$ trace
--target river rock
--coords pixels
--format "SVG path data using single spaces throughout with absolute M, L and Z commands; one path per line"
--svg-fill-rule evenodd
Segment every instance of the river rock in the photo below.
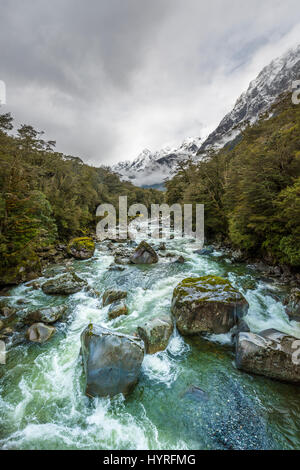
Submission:
M 137 330 L 139 337 L 144 341 L 146 353 L 149 354 L 153 354 L 159 351 L 165 350 L 168 345 L 168 343 L 173 331 L 173 322 L 170 316 L 165 315 L 165 316 L 154 318 L 148 321 L 143 325 L 138 327 Z
M 115 331 L 110 330 L 101 326 L 90 324 L 81 334 L 81 347 L 86 380 L 86 386 L 85 390 L 87 395 L 92 397 L 99 396 L 113 396 L 122 393 L 126 395 L 131 391 L 138 381 L 142 363 L 144 356 L 144 345 L 142 341 L 137 338 L 125 335 Z
M 202 256 L 206 256 L 212 254 L 214 250 L 213 247 L 209 246 L 208 246 L 204 248 L 199 250 L 194 251 L 194 253 Z
M 62 274 L 54 278 L 47 281 L 42 285 L 42 289 L 45 294 L 54 295 L 70 295 L 78 292 L 87 286 L 87 282 L 72 272 L 67 272 L 69 273 Z
M 129 314 L 128 313 L 128 309 L 125 303 L 121 300 L 114 302 L 110 305 L 108 312 L 108 316 L 109 320 L 112 320 L 120 316 Z
M 213 333 L 217 334 L 229 332 L 232 327 L 237 324 L 239 319 L 246 315 L 249 307 L 248 303 L 241 293 L 232 286 L 229 281 L 219 277 L 210 275 L 198 278 L 189 278 L 185 279 L 174 289 L 171 310 L 176 321 L 176 325 L 180 333 L 184 335 L 191 335 L 199 333 Z
M 92 238 L 86 237 L 81 237 L 79 238 L 75 238 L 70 241 L 68 245 L 67 250 L 68 254 L 74 257 L 75 259 L 84 260 L 91 258 L 94 254 L 95 250 L 95 244 Z
M 37 323 L 30 326 L 27 331 L 27 337 L 30 341 L 39 343 L 43 343 L 47 341 L 52 337 L 56 330 L 54 327 L 41 323 Z
M 103 306 L 106 306 L 112 304 L 112 303 L 126 298 L 127 297 L 127 293 L 126 291 L 110 289 L 104 292 L 102 300 L 103 304 Z
M 300 289 L 298 288 L 294 288 L 296 289 L 292 289 L 290 294 L 286 300 L 285 302 L 286 306 L 286 312 L 288 315 L 290 319 L 295 321 L 300 322 Z
M 263 331 L 259 334 L 249 333 L 240 333 L 238 337 L 236 349 L 236 364 L 238 368 L 247 372 L 256 374 L 287 382 L 300 384 L 300 340 L 296 338 L 276 330 L 271 329 Z
M 63 318 L 67 310 L 67 306 L 63 305 L 58 306 L 50 307 L 37 310 L 27 311 L 23 317 L 23 321 L 25 324 L 40 323 L 51 324 Z
M 138 246 L 130 258 L 130 261 L 135 264 L 153 264 L 158 262 L 158 256 L 154 249 L 146 242 L 142 241 Z

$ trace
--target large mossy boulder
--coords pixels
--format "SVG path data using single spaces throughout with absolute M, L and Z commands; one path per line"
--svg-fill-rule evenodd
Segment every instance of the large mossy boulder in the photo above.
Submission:
M 37 323 L 32 325 L 28 328 L 26 336 L 27 336 L 28 340 L 33 342 L 40 343 L 44 343 L 50 339 L 52 337 L 56 330 L 54 327 L 41 323 Z
M 47 281 L 42 285 L 42 289 L 45 294 L 52 295 L 70 295 L 78 292 L 87 286 L 87 282 L 79 277 L 73 272 L 69 272 L 60 275 L 54 278 Z
M 165 350 L 168 345 L 169 340 L 173 332 L 173 322 L 171 316 L 164 315 L 164 316 L 151 319 L 144 324 L 138 327 L 137 330 L 139 337 L 144 341 L 146 353 L 149 354 L 153 354 L 159 351 Z
M 63 319 L 65 315 L 67 310 L 67 306 L 63 305 L 57 306 L 44 308 L 37 310 L 32 310 L 26 311 L 22 318 L 23 322 L 26 324 L 41 323 L 50 324 L 54 323 L 59 320 Z
M 154 249 L 146 242 L 142 241 L 138 246 L 130 258 L 131 263 L 136 264 L 153 264 L 158 262 L 158 256 Z
M 104 292 L 102 300 L 103 306 L 106 306 L 111 304 L 115 302 L 126 298 L 127 296 L 127 292 L 125 291 L 113 289 L 109 289 Z
M 74 257 L 75 259 L 84 260 L 91 258 L 94 254 L 95 250 L 95 244 L 92 238 L 86 237 L 81 237 L 79 238 L 75 238 L 71 240 L 68 244 L 67 249 L 68 254 Z
M 263 331 L 259 334 L 249 333 L 240 333 L 237 340 L 236 349 L 236 364 L 238 368 L 247 372 L 260 375 L 287 382 L 300 384 L 300 340 L 296 338 L 276 330 L 271 329 Z
M 132 390 L 138 381 L 142 363 L 144 356 L 144 344 L 140 339 L 122 334 L 97 325 L 90 324 L 81 334 L 81 348 L 85 373 L 86 383 L 86 394 L 91 397 L 100 396 L 113 396 L 122 393 L 126 395 Z
M 228 280 L 215 276 L 210 275 L 198 278 L 189 278 L 185 279 L 174 289 L 171 310 L 176 321 L 176 325 L 180 333 L 184 335 L 193 335 L 199 333 L 212 333 L 219 334 L 229 332 L 233 326 L 237 324 L 239 319 L 246 315 L 249 307 L 248 303 L 241 293 L 232 286 Z

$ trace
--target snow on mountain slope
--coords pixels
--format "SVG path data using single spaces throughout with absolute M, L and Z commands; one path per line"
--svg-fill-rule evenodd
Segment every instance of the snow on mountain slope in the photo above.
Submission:
M 211 147 L 219 148 L 225 145 L 229 141 L 234 139 L 239 132 L 235 127 L 240 124 L 246 121 L 253 123 L 258 119 L 261 114 L 268 110 L 282 92 L 292 89 L 292 82 L 300 78 L 300 43 L 298 46 L 288 50 L 284 55 L 274 60 L 260 72 L 256 79 L 251 82 L 247 91 L 242 94 L 237 101 L 232 111 L 227 114 L 220 123 L 216 130 L 211 133 L 201 146 L 200 153 L 207 151 Z
M 210 148 L 219 148 L 235 138 L 241 132 L 235 127 L 247 121 L 253 123 L 275 102 L 277 97 L 283 92 L 292 89 L 292 82 L 300 79 L 300 45 L 289 50 L 282 56 L 274 60 L 260 72 L 256 79 L 251 82 L 247 91 L 240 96 L 231 112 L 226 115 L 214 132 L 213 131 L 201 145 L 201 138 L 194 138 L 186 139 L 179 148 L 166 148 L 155 152 L 145 149 L 135 160 L 120 162 L 111 168 L 120 175 L 122 179 L 128 180 L 139 186 L 152 186 L 163 183 L 164 179 L 171 176 L 178 162 L 189 157 L 199 159 L 201 154 L 205 155 Z
M 199 149 L 201 140 L 200 138 L 188 138 L 177 148 L 173 148 L 167 147 L 161 150 L 152 152 L 146 148 L 134 161 L 124 161 L 112 166 L 113 171 L 119 174 L 123 180 L 129 180 L 134 184 L 141 186 L 150 186 L 163 183 L 164 179 L 170 177 L 178 162 L 189 157 L 194 157 Z

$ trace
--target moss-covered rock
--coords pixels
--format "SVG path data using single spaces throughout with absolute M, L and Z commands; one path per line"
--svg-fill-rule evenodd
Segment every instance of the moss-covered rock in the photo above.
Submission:
M 185 279 L 174 289 L 171 309 L 176 321 L 176 325 L 181 334 L 186 335 L 191 335 L 199 333 L 214 333 L 218 334 L 228 332 L 247 312 L 249 307 L 248 303 L 241 293 L 232 286 L 228 280 L 215 276 L 208 275 L 200 278 L 189 278 Z
M 83 260 L 91 258 L 94 254 L 95 248 L 95 244 L 92 238 L 86 237 L 82 237 L 78 238 L 75 238 L 70 241 L 67 247 L 67 250 L 68 254 L 79 260 Z

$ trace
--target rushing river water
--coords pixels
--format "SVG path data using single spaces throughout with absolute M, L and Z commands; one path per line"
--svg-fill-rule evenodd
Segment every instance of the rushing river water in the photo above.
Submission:
M 80 333 L 90 322 L 99 323 L 123 332 L 133 332 L 139 324 L 152 317 L 168 313 L 173 290 L 177 283 L 186 277 L 213 274 L 228 278 L 246 297 L 250 305 L 247 321 L 253 333 L 272 327 L 300 338 L 300 324 L 289 321 L 281 302 L 283 291 L 276 283 L 261 280 L 258 273 L 249 267 L 233 264 L 219 253 L 206 257 L 194 254 L 195 244 L 188 240 L 168 240 L 167 249 L 178 256 L 183 255 L 187 262 L 175 265 L 169 258 L 161 258 L 157 265 L 143 266 L 127 265 L 124 271 L 108 271 L 113 259 L 112 253 L 99 245 L 92 260 L 72 262 L 76 272 L 100 293 L 109 288 L 117 287 L 128 291 L 128 304 L 130 315 L 107 321 L 107 308 L 101 307 L 101 298 L 85 291 L 66 297 L 47 296 L 41 291 L 21 285 L 11 291 L 10 304 L 16 306 L 19 299 L 26 299 L 36 308 L 64 303 L 68 305 L 70 318 L 66 324 L 59 325 L 56 335 L 45 345 L 29 343 L 17 345 L 8 350 L 6 366 L 0 366 L 0 447 L 6 449 L 300 449 L 300 395 L 298 387 L 247 374 L 236 369 L 234 362 L 234 349 L 230 342 L 230 334 L 184 339 L 175 332 L 166 351 L 145 356 L 139 383 L 127 400 L 120 396 L 109 399 L 89 399 L 84 394 L 84 380 L 80 356 Z M 200 387 L 205 393 L 185 393 L 191 385 Z M 60 273 L 64 266 L 49 269 L 47 275 Z

